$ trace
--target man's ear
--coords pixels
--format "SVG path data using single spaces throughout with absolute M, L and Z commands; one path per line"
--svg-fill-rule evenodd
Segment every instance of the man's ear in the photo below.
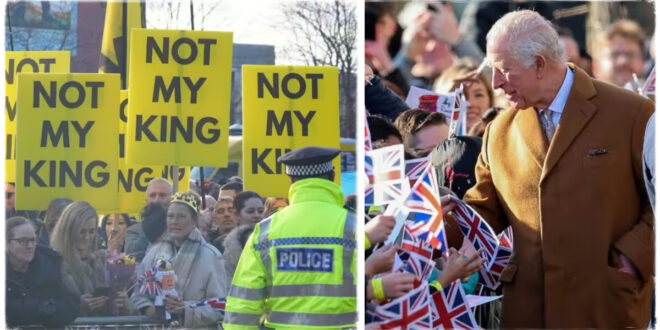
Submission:
M 544 77 L 547 66 L 547 59 L 542 55 L 536 55 L 535 57 L 534 66 L 536 70 L 536 75 L 537 79 L 543 79 Z

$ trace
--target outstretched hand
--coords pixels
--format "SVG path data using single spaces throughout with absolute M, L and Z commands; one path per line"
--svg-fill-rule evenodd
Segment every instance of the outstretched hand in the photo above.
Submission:
M 396 252 L 396 249 L 394 245 L 388 245 L 380 248 L 376 250 L 366 259 L 365 264 L 365 275 L 372 276 L 381 273 L 387 272 L 391 270 L 393 266 Z
M 463 279 L 472 275 L 480 269 L 486 260 L 479 257 L 482 251 L 481 249 L 473 254 L 464 254 L 463 252 L 459 252 L 453 248 L 451 248 L 449 254 L 444 263 L 442 271 L 438 278 L 438 280 L 443 287 L 446 287 L 456 280 L 459 279 Z

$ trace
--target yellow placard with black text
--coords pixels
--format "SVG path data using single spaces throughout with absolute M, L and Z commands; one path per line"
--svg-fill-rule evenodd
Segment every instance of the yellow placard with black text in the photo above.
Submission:
M 339 74 L 338 69 L 333 67 L 261 66 L 245 65 L 243 69 L 243 171 L 245 190 L 251 190 L 268 197 L 287 197 L 290 181 L 285 172 L 285 167 L 277 162 L 278 158 L 289 151 L 308 146 L 340 148 Z M 340 156 L 334 160 L 336 184 L 340 184 Z
M 126 142 L 126 156 L 128 164 L 227 167 L 230 114 L 233 37 L 232 33 L 224 32 L 133 29 L 130 44 L 129 102 Z
M 78 201 L 87 201 L 98 210 L 116 209 L 118 201 L 117 188 L 118 122 L 116 114 L 119 104 L 120 78 L 118 74 L 59 74 L 23 73 L 18 76 L 18 103 L 21 109 L 17 114 L 17 130 L 21 133 L 17 140 L 16 210 L 45 210 L 53 198 L 68 198 Z
M 173 172 L 169 166 L 152 166 L 128 165 L 125 160 L 125 140 L 127 117 L 126 113 L 128 102 L 128 90 L 120 90 L 119 111 L 119 136 L 118 187 L 119 201 L 117 209 L 105 210 L 99 212 L 108 214 L 117 213 L 138 214 L 146 204 L 146 191 L 149 183 L 152 179 L 159 178 L 164 178 L 172 183 L 173 179 Z M 189 191 L 190 172 L 189 167 L 179 167 L 179 187 L 178 191 Z
M 15 182 L 16 178 L 16 137 L 17 133 L 16 122 L 17 104 L 16 106 L 17 78 L 18 73 L 68 73 L 70 70 L 70 51 L 7 51 L 5 54 L 6 72 L 5 79 L 5 95 L 6 99 L 5 106 L 6 111 L 5 114 L 5 164 L 6 182 Z

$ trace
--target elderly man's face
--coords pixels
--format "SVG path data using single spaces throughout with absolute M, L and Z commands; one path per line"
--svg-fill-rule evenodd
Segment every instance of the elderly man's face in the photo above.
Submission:
M 487 56 L 490 61 L 493 71 L 492 84 L 494 89 L 502 89 L 507 98 L 516 109 L 525 109 L 534 105 L 538 98 L 536 90 L 538 80 L 536 76 L 536 66 L 533 65 L 528 68 L 521 63 L 513 60 L 509 53 L 507 43 L 500 43 L 496 45 L 488 45 L 487 50 Z

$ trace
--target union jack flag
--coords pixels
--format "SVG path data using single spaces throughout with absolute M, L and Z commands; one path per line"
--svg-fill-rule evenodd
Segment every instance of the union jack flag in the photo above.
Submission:
M 225 312 L 226 298 L 212 298 L 214 299 L 210 299 L 203 301 L 197 302 L 190 305 L 190 307 L 194 308 L 204 306 L 210 306 L 215 310 L 222 311 L 220 312 Z
M 373 174 L 373 169 L 372 158 L 365 153 L 365 182 L 366 180 L 365 189 L 365 197 L 364 195 L 365 206 L 370 206 L 374 205 L 374 187 L 370 185 L 368 179 Z
M 401 242 L 401 249 L 413 253 L 418 254 L 428 259 L 432 259 L 433 249 L 429 244 L 424 242 L 412 234 L 412 233 L 407 226 L 403 226 L 404 233 Z
M 513 230 L 511 226 L 509 226 L 498 236 L 500 239 L 500 243 L 505 245 L 510 248 L 513 249 L 513 243 L 514 245 L 513 236 Z
M 161 286 L 160 282 L 156 279 L 157 267 L 152 268 L 147 270 L 144 274 L 139 276 L 137 280 L 138 281 L 139 289 L 140 294 L 145 295 L 154 296 L 158 296 L 162 295 Z
M 436 249 L 438 249 L 445 253 L 447 252 L 447 245 L 444 233 L 444 221 L 442 209 L 439 199 L 439 193 L 436 173 L 434 167 L 429 163 L 421 176 L 413 188 L 406 202 L 406 204 L 414 218 L 413 222 L 407 225 L 410 232 Z
M 490 268 L 490 265 L 494 262 L 497 248 L 499 245 L 499 240 L 490 226 L 484 221 L 482 217 L 460 199 L 452 196 L 452 199 L 457 205 L 453 212 L 461 230 L 466 238 L 470 240 L 476 250 L 483 249 L 483 253 L 482 257 L 487 259 L 486 268 Z
M 434 293 L 431 300 L 432 305 L 431 309 L 433 322 L 432 329 L 478 329 L 479 327 L 470 308 L 467 303 L 465 294 L 459 280 L 452 283 L 449 287 Z
M 410 186 L 413 187 L 428 165 L 429 163 L 429 157 L 421 157 L 423 158 L 418 158 L 405 161 L 405 168 L 406 176 L 409 180 Z
M 404 185 L 404 149 L 402 144 L 381 148 L 367 152 L 365 156 L 365 170 L 367 171 L 368 187 L 373 188 L 372 194 L 373 196 L 373 205 L 383 205 L 394 201 L 401 200 L 407 189 Z
M 456 136 L 466 134 L 467 101 L 466 101 L 464 93 L 464 87 L 461 83 L 461 85 L 454 93 L 454 106 L 450 114 L 450 119 L 449 127 L 448 138 L 452 138 Z
M 512 243 L 507 236 L 507 229 L 498 235 L 500 242 L 496 250 L 496 256 L 494 262 L 488 269 L 484 268 L 480 269 L 480 275 L 479 282 L 485 286 L 493 290 L 497 289 L 500 284 L 499 279 L 503 271 L 509 263 L 510 258 L 513 253 L 513 247 Z M 508 227 L 509 230 L 512 227 Z
M 498 279 L 501 275 L 504 269 L 508 264 L 511 257 L 513 253 L 512 247 L 504 244 L 500 244 L 497 249 L 496 258 L 494 262 L 489 269 L 489 271 L 497 276 Z
M 426 282 L 430 277 L 433 270 L 435 266 L 435 262 L 418 254 L 409 252 L 404 250 L 399 250 L 399 257 L 403 262 L 402 271 L 410 273 L 415 275 L 420 282 L 415 284 L 415 287 L 422 282 Z
M 500 285 L 499 278 L 496 274 L 492 273 L 485 268 L 483 266 L 479 271 L 479 276 L 478 283 L 482 285 L 484 287 L 486 287 L 492 290 L 496 290 Z
M 428 284 L 425 283 L 418 288 L 412 290 L 405 295 L 394 300 L 387 304 L 376 307 L 372 319 L 380 324 L 381 329 L 400 329 L 404 330 L 413 329 L 427 329 L 431 328 L 430 296 L 429 291 Z
M 453 110 L 452 111 L 451 121 L 450 121 L 448 138 L 451 138 L 457 136 L 458 130 L 458 126 L 461 113 L 460 100 L 459 96 L 456 99 L 456 104 Z

